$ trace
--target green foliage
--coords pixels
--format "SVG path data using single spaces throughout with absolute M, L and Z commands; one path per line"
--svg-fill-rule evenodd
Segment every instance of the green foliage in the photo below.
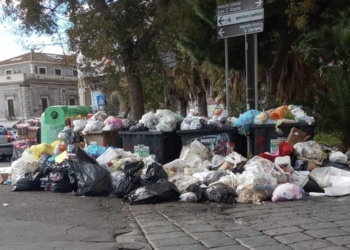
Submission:
M 120 103 L 119 98 L 117 94 L 111 94 L 107 100 L 107 104 L 104 108 L 104 110 L 108 116 L 119 116 L 120 110 Z
M 325 93 L 319 90 L 315 90 L 317 95 L 319 99 L 319 105 L 315 106 L 315 112 L 320 118 L 317 125 L 319 131 L 333 136 L 338 139 L 342 142 L 342 148 L 347 149 L 350 145 L 350 114 L 349 110 L 350 104 L 350 84 L 349 75 L 344 72 L 340 67 L 333 67 L 326 70 L 326 74 L 327 74 L 329 78 L 329 82 L 332 91 L 331 94 Z

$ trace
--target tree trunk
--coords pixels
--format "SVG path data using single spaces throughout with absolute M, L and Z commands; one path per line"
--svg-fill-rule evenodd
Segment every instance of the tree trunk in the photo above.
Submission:
M 196 89 L 196 93 L 198 102 L 198 111 L 200 116 L 208 117 L 207 107 L 206 92 L 203 86 L 201 77 L 199 69 L 197 67 L 193 67 L 192 72 L 193 70 L 193 85 L 194 85 Z
M 136 63 L 131 61 L 132 60 L 126 60 L 124 64 L 126 68 L 126 74 L 129 87 L 130 103 L 132 119 L 137 120 L 141 119 L 141 118 L 144 113 L 143 91 L 142 84 L 140 78 L 140 74 L 137 68 L 137 67 Z
M 198 96 L 198 107 L 199 115 L 201 116 L 208 117 L 207 107 L 207 103 L 206 94 L 207 93 L 203 92 L 199 95 Z
M 127 107 L 124 113 L 122 118 L 125 119 L 127 118 L 129 113 L 131 109 L 130 107 Z
M 292 45 L 298 36 L 298 31 L 295 30 L 291 32 L 288 32 L 287 28 L 284 28 L 280 33 L 281 36 L 280 41 L 279 47 L 274 61 L 272 65 L 268 71 L 267 72 L 267 85 L 268 89 L 267 94 L 267 100 L 268 106 L 276 97 L 277 92 L 278 88 L 278 85 L 282 71 L 284 63 L 284 62 L 287 58 L 287 57 Z M 270 107 L 266 107 L 264 108 L 268 108 Z
M 178 100 L 180 101 L 180 114 L 184 117 L 188 116 L 187 115 L 187 113 L 188 101 L 187 101 L 184 99 L 182 99 Z

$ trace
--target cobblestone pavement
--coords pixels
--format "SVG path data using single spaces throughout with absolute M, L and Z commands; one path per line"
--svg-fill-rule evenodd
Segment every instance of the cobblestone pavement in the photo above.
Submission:
M 126 205 L 137 223 L 132 224 L 133 231 L 118 235 L 116 239 L 118 243 L 129 242 L 134 242 L 138 249 L 181 250 L 200 250 L 204 249 L 229 250 L 255 249 L 260 250 L 282 250 L 293 249 L 298 250 L 315 249 L 341 250 L 350 248 L 350 197 L 331 198 L 326 196 L 302 201 L 282 202 L 278 203 L 266 202 L 262 204 L 239 204 L 229 205 L 213 203 L 204 204 L 196 203 L 179 203 L 175 202 L 152 205 L 138 205 L 132 206 Z

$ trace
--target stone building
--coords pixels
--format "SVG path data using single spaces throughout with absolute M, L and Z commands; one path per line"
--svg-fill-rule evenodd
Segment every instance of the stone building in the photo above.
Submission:
M 41 116 L 41 115 L 48 106 L 59 105 L 79 105 L 78 77 L 76 69 L 71 65 L 75 65 L 75 58 L 68 56 L 45 53 L 40 53 L 32 51 L 31 52 L 12 58 L 0 62 L 0 121 L 13 121 Z

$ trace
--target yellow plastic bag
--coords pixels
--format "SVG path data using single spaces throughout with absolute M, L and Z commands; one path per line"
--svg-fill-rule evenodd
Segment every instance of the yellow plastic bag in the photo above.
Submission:
M 35 156 L 38 160 L 40 158 L 42 154 L 53 155 L 54 148 L 51 145 L 47 144 L 43 143 L 45 144 L 34 145 L 30 147 L 31 154 Z
M 55 162 L 59 164 L 61 163 L 66 159 L 67 155 L 67 151 L 65 151 L 63 152 L 55 158 Z
M 55 141 L 51 143 L 52 148 L 55 148 L 57 145 L 58 144 L 61 142 L 58 140 Z

